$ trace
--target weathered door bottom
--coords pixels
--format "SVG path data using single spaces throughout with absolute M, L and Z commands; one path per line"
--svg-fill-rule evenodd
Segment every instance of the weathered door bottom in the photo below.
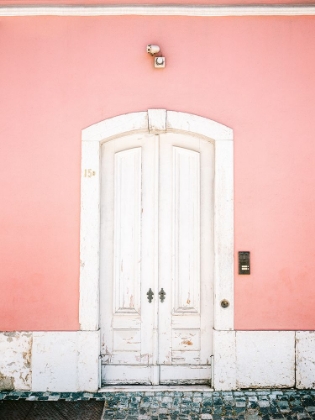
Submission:
M 202 392 L 213 391 L 210 385 L 105 385 L 100 388 L 98 392 L 112 392 L 114 393 L 119 391 L 124 392 L 132 392 L 149 391 L 156 392 L 169 391 L 198 392 Z

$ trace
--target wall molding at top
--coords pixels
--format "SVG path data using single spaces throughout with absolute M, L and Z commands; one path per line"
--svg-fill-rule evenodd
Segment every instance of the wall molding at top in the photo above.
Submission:
M 4 17 L 25 16 L 126 16 L 130 15 L 147 16 L 180 16 L 203 17 L 242 16 L 310 16 L 315 15 L 315 5 L 287 5 L 225 5 L 221 6 L 213 5 L 153 5 L 97 6 L 81 6 L 77 5 L 69 6 L 52 6 L 48 5 L 36 6 L 0 6 L 0 16 Z

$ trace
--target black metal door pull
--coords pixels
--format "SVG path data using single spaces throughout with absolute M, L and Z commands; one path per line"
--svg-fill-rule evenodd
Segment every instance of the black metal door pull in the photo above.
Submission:
M 162 302 L 165 300 L 166 293 L 165 292 L 163 288 L 162 287 L 159 293 L 161 303 Z
M 153 292 L 151 289 L 151 287 L 147 293 L 147 297 L 150 304 L 152 302 L 154 293 Z

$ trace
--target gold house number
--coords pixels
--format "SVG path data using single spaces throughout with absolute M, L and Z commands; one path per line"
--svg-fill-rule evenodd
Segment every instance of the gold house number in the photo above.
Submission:
M 91 169 L 85 169 L 84 172 L 84 177 L 88 177 L 89 178 L 95 176 L 95 171 L 94 171 Z

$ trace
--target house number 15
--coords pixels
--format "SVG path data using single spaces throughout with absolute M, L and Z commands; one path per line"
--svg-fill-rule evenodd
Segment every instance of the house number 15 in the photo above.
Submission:
M 89 178 L 93 176 L 95 176 L 95 171 L 94 171 L 91 169 L 85 169 L 84 172 L 84 177 L 88 177 Z

